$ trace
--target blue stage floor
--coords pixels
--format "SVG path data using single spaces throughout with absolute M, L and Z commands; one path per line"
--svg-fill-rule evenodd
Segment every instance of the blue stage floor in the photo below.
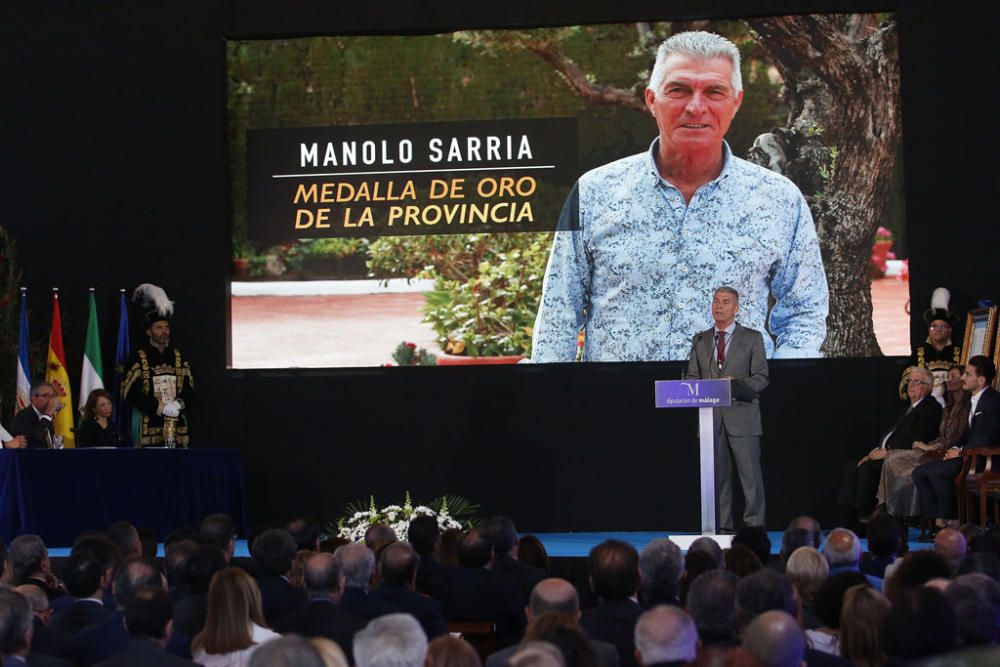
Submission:
M 655 538 L 673 535 L 697 535 L 697 533 L 683 532 L 610 532 L 554 533 L 533 533 L 545 546 L 547 552 L 550 557 L 586 557 L 592 547 L 607 539 L 618 539 L 631 544 L 639 551 Z M 930 544 L 916 542 L 919 531 L 912 528 L 909 533 L 909 549 L 914 550 L 932 548 Z M 779 554 L 782 536 L 782 531 L 771 531 L 768 533 L 772 546 L 772 554 Z M 236 545 L 236 556 L 249 556 L 246 540 L 239 540 Z M 69 556 L 70 548 L 51 548 L 50 555 L 56 557 Z M 159 547 L 158 555 L 162 557 L 164 553 L 162 543 Z M 867 550 L 867 541 L 862 539 L 863 549 Z

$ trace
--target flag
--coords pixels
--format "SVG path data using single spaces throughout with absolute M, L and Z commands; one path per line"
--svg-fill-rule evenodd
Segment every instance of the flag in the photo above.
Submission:
M 19 336 L 18 357 L 16 379 L 16 407 L 18 411 L 28 406 L 30 402 L 30 393 L 31 379 L 29 361 L 29 338 L 26 308 L 26 288 L 21 287 L 21 296 L 20 327 Z
M 132 430 L 132 411 L 131 406 L 121 392 L 122 383 L 131 352 L 130 343 L 127 305 L 124 288 L 120 292 L 120 315 L 116 349 L 114 383 L 112 392 L 114 397 L 114 419 L 119 438 L 119 442 L 125 445 L 133 443 Z
M 89 295 L 89 314 L 80 385 L 79 407 L 81 413 L 92 391 L 104 388 L 103 375 L 103 363 L 99 337 L 99 332 L 96 303 L 93 287 Z
M 53 307 L 52 326 L 47 357 L 47 364 L 45 378 L 53 387 L 64 408 L 58 412 L 54 418 L 54 435 L 63 437 L 64 447 L 70 448 L 75 446 L 73 410 L 68 407 L 72 405 L 71 388 L 65 362 L 65 355 L 62 334 L 61 317 L 57 290 L 53 291 Z

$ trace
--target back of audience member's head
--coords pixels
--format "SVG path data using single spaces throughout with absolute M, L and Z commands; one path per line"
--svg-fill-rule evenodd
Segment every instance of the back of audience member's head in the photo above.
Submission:
M 141 556 L 142 550 L 142 546 L 138 531 L 129 521 L 120 521 L 109 526 L 106 532 L 108 538 L 116 547 L 118 551 L 118 559 L 126 559 L 135 556 Z
M 688 554 L 700 552 L 708 555 L 714 563 L 714 568 L 723 568 L 725 564 L 723 548 L 716 541 L 708 537 L 703 536 L 694 540 L 688 550 Z
M 8 558 L 14 577 L 15 582 L 22 582 L 25 578 L 42 572 L 44 568 L 48 566 L 48 554 L 45 544 L 39 536 L 29 534 L 16 537 L 11 543 L 8 549 Z
M 173 616 L 173 603 L 168 593 L 160 587 L 145 587 L 136 589 L 129 598 L 125 606 L 125 624 L 131 637 L 148 637 L 154 639 L 161 640 L 166 638 L 167 628 Z
M 235 539 L 235 528 L 233 520 L 229 515 L 222 513 L 216 513 L 204 517 L 199 524 L 198 531 L 200 541 L 204 544 L 210 544 L 218 547 L 228 554 L 231 546 Z
M 888 576 L 883 586 L 884 592 L 891 602 L 895 603 L 895 599 L 898 594 L 923 585 L 934 578 L 950 578 L 950 569 L 947 562 L 941 555 L 929 550 L 921 550 L 909 553 L 895 569 L 890 577 Z
M 445 565 L 459 565 L 458 554 L 458 549 L 465 532 L 458 528 L 449 528 L 441 532 L 438 551 L 438 558 L 439 562 Z
M 567 667 L 561 651 L 550 642 L 538 641 L 527 641 L 520 644 L 517 650 L 510 658 L 508 662 L 509 667 Z
M 427 557 L 433 554 L 440 537 L 440 528 L 436 518 L 431 516 L 421 515 L 412 519 L 409 525 L 407 535 L 407 539 L 417 553 L 423 557 Z
M 827 559 L 831 569 L 840 566 L 856 566 L 860 564 L 862 552 L 860 540 L 852 531 L 844 528 L 835 528 L 828 536 L 823 546 L 822 553 Z
M 28 601 L 33 613 L 48 618 L 48 614 L 51 610 L 50 604 L 46 592 L 40 587 L 33 584 L 22 584 L 16 588 Z
M 810 546 L 804 546 L 797 549 L 788 557 L 785 573 L 796 586 L 804 603 L 811 605 L 817 593 L 829 574 L 829 565 L 825 557 L 814 548 Z
M 535 618 L 525 631 L 524 636 L 524 641 L 542 641 L 549 642 L 558 647 L 567 665 L 575 667 L 598 667 L 596 655 L 590 641 L 573 618 L 563 614 L 547 613 Z
M 303 573 L 303 580 L 307 591 L 310 595 L 328 597 L 339 593 L 343 574 L 340 560 L 333 554 L 321 552 L 310 557 L 305 563 Z
M 376 523 L 371 525 L 366 531 L 364 538 L 364 544 L 374 552 L 381 547 L 394 542 L 398 539 L 395 533 L 391 527 L 385 524 Z
M 361 543 L 351 543 L 341 546 L 336 550 L 335 555 L 340 562 L 345 580 L 345 587 L 362 588 L 367 587 L 375 566 L 375 561 L 373 551 Z
M 470 568 L 481 568 L 490 563 L 493 557 L 493 546 L 488 534 L 482 528 L 473 528 L 461 537 L 457 550 L 458 563 L 463 567 Z
M 744 577 L 758 571 L 763 568 L 763 564 L 754 552 L 744 545 L 735 544 L 724 552 L 726 569 L 740 577 Z
M 317 551 L 323 531 L 322 524 L 316 519 L 304 517 L 294 519 L 287 524 L 286 529 L 295 541 L 297 546 L 297 550 L 308 550 Z
M 533 535 L 527 535 L 520 539 L 518 546 L 518 560 L 523 563 L 542 570 L 547 574 L 550 572 L 551 568 L 549 557 L 542 541 L 537 537 Z
M 208 592 L 212 580 L 215 574 L 227 567 L 225 555 L 221 548 L 214 545 L 206 544 L 199 546 L 197 550 L 188 558 L 186 572 L 187 583 L 192 594 L 202 594 Z
M 1000 556 L 1000 527 L 994 525 L 985 535 L 981 535 L 973 538 L 969 541 L 969 550 L 974 553 L 988 552 Z
M 886 662 L 886 625 L 891 605 L 884 595 L 866 583 L 850 587 L 844 595 L 839 626 L 839 644 L 841 655 L 849 660 L 857 667 L 878 667 Z
M 566 580 L 555 578 L 549 578 L 543 580 L 534 586 L 529 597 L 529 610 L 531 617 L 538 617 L 547 613 L 565 614 L 574 618 L 579 617 L 580 607 L 579 596 L 575 587 Z
M 958 646 L 957 624 L 954 612 L 943 593 L 930 587 L 920 586 L 901 591 L 893 598 L 886 626 L 886 651 L 890 659 L 896 662 L 908 662 L 949 652 Z
M 353 651 L 357 667 L 424 667 L 428 644 L 426 635 L 418 622 L 410 614 L 395 613 L 377 617 L 355 635 L 353 642 Z
M 760 667 L 800 667 L 803 663 L 806 647 L 805 637 L 795 618 L 784 611 L 772 610 L 764 612 L 755 618 L 745 629 L 743 640 L 743 648 L 758 661 Z
M 408 542 L 396 542 L 386 547 L 381 556 L 382 579 L 383 583 L 395 586 L 407 586 L 413 583 L 421 558 Z
M 1000 638 L 1000 583 L 983 574 L 968 574 L 957 577 L 945 590 L 945 596 L 951 604 L 955 613 L 961 644 L 966 646 L 995 644 Z
M 64 564 L 62 571 L 63 582 L 68 593 L 75 598 L 87 598 L 98 595 L 105 581 L 106 571 L 96 556 L 90 550 L 78 550 L 71 553 Z
M 978 573 L 984 574 L 999 582 L 1000 580 L 1000 559 L 995 554 L 987 552 L 971 553 L 963 560 L 958 569 L 956 574 L 960 576 L 965 574 Z
M 137 532 L 140 540 L 141 557 L 148 559 L 155 559 L 158 555 L 158 543 L 155 532 L 151 529 L 147 528 L 137 528 Z
M 313 637 L 308 640 L 318 652 L 321 658 L 324 667 L 349 667 L 348 659 L 341 647 L 332 640 L 325 637 Z
M 826 627 L 834 630 L 839 628 L 844 597 L 848 589 L 858 585 L 865 586 L 869 585 L 866 576 L 859 572 L 848 571 L 829 576 L 817 592 L 815 598 L 815 613 L 820 622 Z
M 492 544 L 495 556 L 500 557 L 509 555 L 518 545 L 518 536 L 514 522 L 509 517 L 503 516 L 496 516 L 489 519 L 483 526 L 484 529 L 489 539 Z
M 681 601 L 684 605 L 693 582 L 702 574 L 719 568 L 711 554 L 705 551 L 695 551 L 689 550 L 685 556 L 685 569 L 681 584 Z
M 10 588 L 1 588 L 0 593 L 0 652 L 4 656 L 8 656 L 17 651 L 24 651 L 28 646 L 31 639 L 27 636 L 33 625 L 33 615 L 31 605 L 27 598 L 19 592 Z M 3 664 L 12 664 L 8 661 Z
M 125 608 L 127 601 L 136 589 L 150 587 L 162 588 L 162 577 L 154 563 L 141 557 L 132 557 L 122 562 L 116 569 L 114 576 L 112 589 L 116 601 L 121 608 Z
M 588 558 L 588 569 L 591 585 L 598 598 L 605 600 L 623 600 L 635 595 L 639 585 L 638 553 L 633 546 L 619 540 L 605 540 L 591 549 Z
M 172 544 L 184 540 L 188 540 L 200 543 L 200 535 L 198 529 L 193 526 L 182 526 L 175 529 L 168 534 L 164 541 L 164 546 L 168 547 Z
M 287 574 L 291 568 L 293 559 L 297 550 L 295 542 L 289 533 L 282 529 L 269 529 L 257 536 L 253 544 L 253 553 L 252 560 L 256 576 L 281 576 Z
M 770 569 L 762 569 L 742 579 L 736 587 L 736 615 L 738 625 L 743 629 L 755 618 L 766 611 L 773 610 L 782 610 L 795 617 L 798 611 L 798 605 L 795 595 L 794 587 L 789 578 Z
M 218 572 L 213 576 L 208 594 L 204 630 L 193 638 L 191 648 L 193 652 L 201 649 L 210 654 L 223 654 L 242 650 L 254 644 L 250 623 L 266 627 L 263 615 L 260 591 L 254 579 L 244 571 L 235 567 L 228 567 Z
M 981 537 L 987 534 L 987 530 L 983 527 L 975 523 L 967 523 L 961 525 L 958 529 L 961 534 L 965 537 L 971 552 L 973 540 Z
M 799 527 L 785 529 L 782 538 L 782 543 L 780 553 L 781 560 L 786 562 L 797 549 L 804 546 L 813 547 L 813 539 L 812 535 L 808 529 Z
M 875 557 L 889 557 L 898 554 L 902 539 L 899 522 L 887 514 L 877 514 L 868 524 L 867 530 L 868 552 Z
M 292 566 L 287 576 L 288 582 L 296 588 L 305 589 L 304 578 L 304 569 L 305 563 L 316 551 L 303 549 L 296 552 L 292 562 Z
M 309 640 L 293 633 L 264 643 L 254 650 L 248 663 L 249 667 L 325 667 L 325 662 L 319 649 Z
M 934 551 L 942 556 L 948 563 L 951 574 L 954 575 L 961 563 L 967 555 L 968 551 L 966 539 L 959 531 L 948 528 L 944 528 L 938 532 L 934 539 Z
M 732 545 L 743 545 L 750 549 L 758 558 L 762 564 L 766 564 L 770 560 L 771 548 L 772 546 L 766 530 L 760 526 L 747 526 L 742 528 L 733 536 Z
M 652 665 L 657 663 L 678 662 L 690 662 L 695 659 L 698 647 L 698 635 L 694 621 L 685 611 L 676 607 L 660 605 L 642 614 L 637 621 L 634 631 L 634 639 L 640 665 Z
M 319 552 L 334 553 L 339 547 L 350 543 L 350 540 L 339 536 L 334 535 L 328 537 L 321 542 Z
M 789 529 L 800 528 L 808 530 L 812 537 L 812 541 L 811 546 L 819 551 L 822 539 L 820 523 L 814 518 L 806 515 L 802 515 L 792 520 L 788 527 Z
M 474 647 L 462 638 L 444 635 L 433 639 L 428 646 L 427 652 L 426 667 L 481 667 L 482 663 Z
M 196 541 L 184 539 L 176 541 L 167 546 L 164 561 L 164 572 L 171 590 L 188 584 L 188 577 L 187 570 L 190 559 L 199 549 L 199 545 Z
M 738 632 L 735 609 L 736 590 L 740 580 L 737 576 L 724 570 L 715 569 L 704 573 L 694 580 L 687 594 L 686 609 L 695 622 L 699 635 L 704 643 L 724 642 L 735 638 Z
M 658 538 L 653 540 L 643 548 L 639 555 L 639 568 L 642 593 L 647 600 L 663 600 L 668 598 L 677 599 L 680 593 L 680 582 L 684 572 L 684 558 L 678 546 L 666 538 Z

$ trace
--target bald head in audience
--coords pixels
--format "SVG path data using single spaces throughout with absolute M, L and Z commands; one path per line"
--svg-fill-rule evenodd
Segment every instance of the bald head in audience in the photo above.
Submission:
M 580 616 L 579 597 L 575 587 L 567 581 L 557 578 L 547 578 L 535 585 L 530 595 L 529 604 L 525 611 L 529 623 L 544 613 L 556 613 L 568 615 L 577 620 Z
M 837 528 L 830 532 L 823 547 L 823 552 L 831 568 L 839 566 L 859 566 L 861 559 L 861 544 L 857 536 L 851 531 L 844 528 Z
M 340 560 L 332 553 L 322 552 L 313 555 L 306 560 L 303 571 L 303 579 L 308 594 L 314 598 L 328 598 L 339 602 L 345 585 L 345 577 L 343 573 Z
M 634 634 L 636 649 L 636 657 L 640 665 L 652 665 L 660 663 L 691 662 L 696 658 L 698 647 L 698 636 L 694 621 L 685 611 L 676 607 L 660 605 L 642 614 L 635 627 Z
M 420 561 L 420 557 L 408 542 L 395 542 L 387 547 L 381 556 L 382 579 L 385 584 L 404 586 L 414 590 L 416 575 Z
M 812 517 L 803 515 L 796 518 L 789 524 L 788 529 L 803 529 L 808 530 L 812 538 L 814 548 L 819 549 L 821 544 L 821 527 L 819 522 Z
M 967 541 L 963 534 L 957 530 L 949 528 L 944 528 L 938 532 L 934 539 L 934 551 L 943 556 L 948 563 L 950 570 L 953 576 L 962 562 L 968 554 Z
M 803 667 L 806 646 L 804 633 L 795 618 L 783 611 L 773 610 L 762 613 L 748 625 L 744 633 L 743 648 L 760 662 L 761 667 Z

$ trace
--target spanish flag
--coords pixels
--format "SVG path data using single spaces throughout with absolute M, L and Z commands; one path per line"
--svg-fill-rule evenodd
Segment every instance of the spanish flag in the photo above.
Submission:
M 64 447 L 75 447 L 75 441 L 73 428 L 74 421 L 70 383 L 65 363 L 65 355 L 62 337 L 61 317 L 58 296 L 58 288 L 53 289 L 53 309 L 52 326 L 48 350 L 45 381 L 51 384 L 63 406 L 54 419 L 54 435 L 63 437 Z

